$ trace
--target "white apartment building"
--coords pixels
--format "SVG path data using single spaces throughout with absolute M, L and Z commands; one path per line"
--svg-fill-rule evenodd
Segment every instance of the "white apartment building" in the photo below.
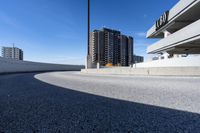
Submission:
M 1 50 L 2 54 L 2 57 L 10 59 L 23 60 L 23 51 L 20 49 L 16 47 L 2 47 L 2 52 Z

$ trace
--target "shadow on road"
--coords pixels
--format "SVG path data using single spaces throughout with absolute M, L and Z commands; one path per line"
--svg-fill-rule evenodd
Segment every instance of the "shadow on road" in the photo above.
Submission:
M 200 131 L 200 115 L 198 114 L 159 107 L 125 101 L 115 99 L 107 98 L 100 96 L 79 92 L 47 84 L 35 79 L 34 77 L 35 73 L 30 73 L 26 74 L 22 74 L 4 75 L 0 76 L 0 133 L 18 133 L 23 132 L 30 133 L 34 132 L 35 133 L 39 132 L 44 133 L 54 133 L 58 132 L 65 133 L 89 133 L 93 132 L 102 133 L 132 133 L 145 133 L 149 132 L 156 133 L 160 132 L 161 133 L 195 133 Z

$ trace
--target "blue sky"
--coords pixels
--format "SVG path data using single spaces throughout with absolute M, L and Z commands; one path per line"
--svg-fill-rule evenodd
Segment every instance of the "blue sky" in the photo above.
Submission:
M 24 53 L 24 60 L 43 62 L 66 64 L 84 64 L 87 51 L 87 0 L 0 0 L 0 46 L 12 46 L 12 42 L 18 47 L 23 49 Z M 170 0 L 166 1 L 158 0 L 91 0 L 91 29 L 99 29 L 104 26 L 118 30 L 120 30 L 123 34 L 135 37 L 135 54 L 146 56 L 146 47 L 151 44 L 156 40 L 146 39 L 145 36 L 146 32 L 155 22 L 164 11 L 172 8 L 179 0 Z

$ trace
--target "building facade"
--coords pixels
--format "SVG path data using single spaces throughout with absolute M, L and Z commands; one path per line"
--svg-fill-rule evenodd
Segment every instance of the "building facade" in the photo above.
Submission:
M 89 55 L 92 63 L 95 68 L 98 62 L 100 66 L 128 66 L 132 64 L 133 62 L 133 39 L 134 38 L 123 35 L 122 36 L 120 31 L 104 28 L 101 30 L 94 30 L 94 31 L 90 33 L 90 38 Z
M 168 11 L 165 12 L 155 23 L 148 31 L 147 34 L 147 38 L 160 38 L 160 40 L 148 47 L 147 52 L 147 53 L 152 54 L 157 54 L 161 55 L 159 59 L 164 59 L 180 57 L 186 56 L 192 54 L 200 54 L 200 14 L 200 0 L 180 0 L 174 7 Z
M 23 51 L 20 49 L 16 47 L 2 47 L 2 52 L 1 50 L 2 54 L 2 57 L 10 59 L 23 60 Z
M 144 62 L 144 57 L 142 56 L 133 55 L 133 63 L 136 64 L 136 63 L 140 63 Z
M 128 64 L 130 65 L 134 63 L 133 56 L 134 55 L 133 50 L 134 49 L 133 45 L 134 41 L 132 36 L 131 38 L 129 35 L 128 40 Z
M 121 66 L 128 66 L 129 65 L 128 62 L 128 50 L 129 52 L 128 47 L 128 37 L 123 35 L 121 35 L 120 38 L 120 58 L 121 62 L 120 60 Z

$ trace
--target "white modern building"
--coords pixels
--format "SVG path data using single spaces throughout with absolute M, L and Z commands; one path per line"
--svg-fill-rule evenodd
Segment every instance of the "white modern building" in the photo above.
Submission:
M 159 59 L 173 59 L 177 57 L 184 57 L 183 60 L 188 57 L 184 56 L 193 55 L 199 55 L 200 53 L 200 0 L 181 0 L 170 10 L 165 12 L 155 23 L 148 31 L 146 36 L 148 37 L 146 38 L 159 38 L 161 39 L 147 48 L 147 53 L 150 54 L 159 54 L 161 58 Z M 194 56 L 194 58 L 199 58 L 200 60 L 199 56 Z M 187 66 L 186 63 L 185 66 Z
M 23 60 L 23 51 L 20 49 L 16 47 L 2 47 L 2 57 L 10 59 Z

